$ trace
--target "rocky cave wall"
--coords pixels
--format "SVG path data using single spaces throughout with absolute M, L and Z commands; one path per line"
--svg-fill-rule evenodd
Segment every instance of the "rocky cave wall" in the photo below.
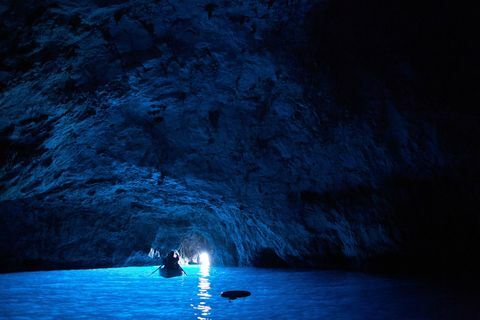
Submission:
M 162 253 L 180 246 L 184 252 L 207 249 L 212 255 L 213 263 L 230 265 L 344 267 L 385 269 L 436 265 L 447 266 L 451 260 L 473 267 L 480 220 L 477 201 L 479 194 L 479 115 L 471 106 L 475 93 L 467 84 L 473 74 L 473 59 L 460 59 L 462 65 L 449 64 L 451 44 L 443 40 L 452 35 L 433 21 L 421 25 L 426 13 L 444 19 L 449 8 L 439 5 L 433 14 L 431 1 L 409 12 L 411 0 L 395 7 L 371 0 L 359 5 L 353 1 L 235 1 L 213 2 L 183 1 L 23 1 L 0 3 L 0 153 L 0 269 L 5 270 L 86 267 L 156 263 L 148 254 L 152 249 Z M 470 48 L 459 48 L 452 57 L 462 57 Z M 447 76 L 433 77 L 441 66 Z

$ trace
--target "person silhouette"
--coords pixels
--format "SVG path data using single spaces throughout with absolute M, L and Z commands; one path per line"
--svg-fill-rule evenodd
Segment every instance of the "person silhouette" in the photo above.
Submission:
M 186 273 L 180 265 L 179 262 L 180 258 L 178 252 L 171 250 L 163 260 L 163 268 L 162 266 L 160 270 L 160 274 L 164 277 L 171 277 L 180 276 L 183 274 L 187 275 L 186 274 Z
M 173 269 L 178 269 L 180 268 L 179 261 L 179 255 L 173 250 L 171 250 L 163 260 L 164 269 L 165 268 L 170 269 L 175 270 Z

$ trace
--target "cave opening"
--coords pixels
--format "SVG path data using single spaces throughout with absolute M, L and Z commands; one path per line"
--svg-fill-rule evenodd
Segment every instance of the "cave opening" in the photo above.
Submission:
M 198 233 L 192 233 L 184 237 L 179 246 L 178 251 L 182 260 L 183 264 L 210 264 L 210 258 L 212 255 L 213 250 L 212 249 L 213 247 L 210 242 L 206 237 Z

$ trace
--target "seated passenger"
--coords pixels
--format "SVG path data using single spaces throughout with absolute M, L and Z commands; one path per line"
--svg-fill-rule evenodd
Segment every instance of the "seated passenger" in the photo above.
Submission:
M 172 270 L 177 270 L 181 269 L 180 265 L 179 264 L 179 256 L 176 252 L 172 250 L 168 254 L 163 260 L 164 268 Z
M 163 262 L 163 266 L 162 266 L 160 271 L 160 275 L 167 278 L 179 276 L 186 273 L 183 269 L 179 264 L 179 254 L 175 251 L 171 250 L 169 253 L 164 259 Z

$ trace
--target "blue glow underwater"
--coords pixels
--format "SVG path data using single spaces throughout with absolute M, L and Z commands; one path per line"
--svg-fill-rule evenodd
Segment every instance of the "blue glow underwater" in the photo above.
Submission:
M 440 290 L 412 280 L 389 277 L 382 277 L 350 272 L 217 267 L 201 266 L 184 266 L 188 276 L 165 279 L 156 275 L 148 276 L 154 267 L 136 267 L 101 269 L 13 273 L 0 275 L 0 318 L 18 319 L 87 318 L 198 319 L 353 319 L 442 319 L 462 315 L 471 317 L 479 314 L 474 299 L 467 300 L 449 290 Z M 219 296 L 223 290 L 243 289 L 252 292 L 252 296 L 231 301 Z

